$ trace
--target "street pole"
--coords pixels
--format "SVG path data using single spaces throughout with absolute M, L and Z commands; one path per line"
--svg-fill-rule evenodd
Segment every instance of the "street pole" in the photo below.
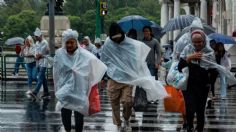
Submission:
M 96 38 L 100 38 L 101 30 L 101 24 L 100 11 L 100 0 L 96 0 Z
M 55 19 L 54 17 L 55 11 L 54 12 L 55 8 L 54 9 L 55 2 L 54 4 L 55 0 L 49 0 L 49 40 L 50 54 L 51 56 L 55 54 Z

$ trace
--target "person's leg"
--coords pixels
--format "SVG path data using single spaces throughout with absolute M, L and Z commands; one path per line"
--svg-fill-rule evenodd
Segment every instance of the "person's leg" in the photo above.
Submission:
M 132 86 L 130 85 L 124 85 L 122 90 L 121 101 L 123 105 L 123 116 L 125 120 L 125 121 L 129 121 L 129 119 L 132 113 L 133 100 L 132 93 Z
M 110 100 L 112 108 L 113 125 L 114 124 L 118 126 L 121 126 L 120 111 L 120 94 L 121 96 L 120 84 L 110 79 L 109 81 L 108 79 L 108 96 Z
M 82 132 L 83 130 L 84 120 L 84 116 L 80 113 L 76 111 L 74 111 L 75 125 L 75 131 L 78 132 Z
M 195 99 L 194 95 L 191 91 L 187 89 L 187 91 L 183 91 L 184 98 L 185 102 L 186 115 L 187 125 L 187 130 L 190 131 L 193 129 L 193 124 L 195 109 L 196 109 L 195 107 L 196 103 L 195 105 Z
M 44 96 L 48 96 L 49 94 L 49 92 L 47 84 L 46 71 L 46 67 L 43 67 L 42 69 L 43 77 L 42 75 L 43 81 L 43 86 L 44 92 Z
M 227 87 L 226 80 L 226 76 L 222 74 L 220 74 L 220 84 L 221 82 L 220 86 L 221 88 L 220 95 L 222 99 L 225 99 L 226 97 L 226 91 Z
M 205 121 L 205 108 L 207 100 L 209 88 L 205 87 L 207 88 L 201 89 L 199 89 L 198 94 L 197 101 L 196 99 L 197 106 L 196 106 L 197 122 L 197 132 L 203 132 Z
M 64 127 L 66 131 L 66 132 L 70 132 L 71 130 L 71 119 L 72 111 L 68 109 L 64 108 L 62 108 L 61 111 L 62 122 Z
M 28 63 L 26 64 L 26 68 L 28 79 L 28 88 L 31 89 L 32 85 L 30 82 L 31 82 L 31 72 L 30 63 Z
M 155 76 L 155 79 L 158 80 L 157 72 L 158 72 L 156 68 L 155 69 L 155 65 L 147 65 L 150 72 L 152 76 Z
M 37 71 L 36 62 L 33 62 L 32 65 L 32 81 L 36 81 L 37 83 Z
M 19 70 L 20 62 L 20 56 L 18 55 L 16 59 L 16 61 L 13 74 L 15 75 L 18 74 Z
M 24 61 L 24 57 L 20 57 L 20 64 L 24 70 L 25 69 L 26 69 Z
M 212 70 L 211 73 L 210 78 L 210 82 L 211 88 L 212 96 L 215 97 L 215 84 L 218 74 L 219 73 L 215 70 Z
M 34 90 L 33 94 L 37 95 L 43 83 L 45 72 L 44 74 L 44 70 L 43 67 L 38 67 L 38 79 L 35 90 Z

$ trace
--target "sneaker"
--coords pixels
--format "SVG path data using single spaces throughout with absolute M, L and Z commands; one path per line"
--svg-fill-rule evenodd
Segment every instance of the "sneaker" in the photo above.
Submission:
M 29 90 L 25 93 L 28 98 L 30 98 L 31 97 L 30 93 L 33 93 L 31 92 L 33 91 Z
M 226 97 L 221 97 L 222 100 L 226 100 L 228 98 Z
M 49 93 L 45 93 L 47 94 L 43 94 L 41 97 L 41 98 L 46 99 L 50 99 L 51 97 Z
M 118 132 L 122 132 L 122 129 L 121 125 L 117 125 L 116 129 L 117 131 Z
M 124 128 L 125 132 L 131 132 L 132 130 L 131 125 L 130 127 L 130 122 L 128 121 L 124 121 Z

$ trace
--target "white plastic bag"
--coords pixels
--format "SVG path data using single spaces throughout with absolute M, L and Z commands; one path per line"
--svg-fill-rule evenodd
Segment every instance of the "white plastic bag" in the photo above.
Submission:
M 178 89 L 185 90 L 187 89 L 187 83 L 189 75 L 189 71 L 188 67 L 183 68 L 181 73 L 180 71 L 179 73 L 178 69 L 178 65 L 179 61 L 174 61 L 172 64 L 167 76 L 166 80 L 168 84 L 173 86 L 174 87 Z

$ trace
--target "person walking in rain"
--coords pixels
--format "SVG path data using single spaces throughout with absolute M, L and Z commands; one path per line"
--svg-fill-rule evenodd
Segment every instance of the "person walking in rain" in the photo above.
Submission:
M 15 65 L 14 70 L 15 71 L 11 74 L 15 77 L 18 77 L 18 74 L 20 65 L 23 66 L 21 67 L 25 69 L 24 60 L 24 59 L 20 54 L 22 49 L 20 48 L 22 48 L 20 44 L 16 44 L 15 49 L 15 51 L 17 56 Z
M 88 51 L 80 47 L 78 40 L 78 34 L 76 30 L 68 29 L 62 33 L 62 48 L 57 50 L 54 58 L 53 73 L 55 92 L 55 94 L 62 108 L 61 111 L 62 122 L 66 131 L 67 132 L 71 132 L 71 121 L 72 111 L 74 111 L 75 123 L 75 132 L 82 132 L 83 128 L 84 120 L 83 121 L 84 115 L 88 115 L 89 104 L 88 97 L 91 88 L 101 80 L 107 68 L 103 63 Z
M 95 55 L 99 60 L 101 55 L 102 49 L 102 43 L 100 38 L 96 38 L 94 43 L 96 47 L 94 51 L 93 52 L 94 56 Z
M 143 31 L 144 37 L 142 41 L 143 42 L 148 46 L 152 49 L 151 50 L 148 55 L 146 60 L 147 64 L 152 76 L 155 76 L 156 80 L 158 80 L 158 70 L 159 66 L 161 63 L 161 48 L 160 44 L 153 36 L 152 32 L 152 28 L 149 26 L 145 26 L 144 28 L 143 26 Z
M 36 46 L 35 55 L 37 66 L 38 76 L 38 80 L 36 86 L 36 88 L 30 93 L 33 98 L 36 98 L 38 93 L 39 93 L 41 87 L 43 84 L 43 89 L 44 89 L 43 93 L 42 98 L 49 98 L 50 96 L 47 83 L 46 74 L 45 76 L 47 65 L 48 65 L 48 61 L 47 57 L 49 56 L 49 47 L 48 43 L 43 37 L 41 30 L 38 28 L 37 27 L 34 33 L 34 34 L 36 41 Z
M 182 72 L 183 67 L 188 67 L 189 69 L 189 76 L 187 84 L 187 90 L 184 90 L 183 92 L 185 103 L 186 110 L 187 126 L 187 130 L 188 132 L 192 132 L 194 128 L 193 124 L 194 118 L 195 113 L 196 113 L 197 119 L 197 125 L 196 129 L 198 132 L 202 132 L 204 127 L 205 119 L 205 107 L 207 99 L 210 86 L 210 77 L 209 79 L 210 71 L 208 65 L 203 61 L 201 59 L 203 55 L 208 55 L 207 59 L 214 61 L 215 59 L 213 50 L 210 48 L 209 43 L 203 31 L 198 29 L 196 29 L 191 32 L 190 38 L 191 36 L 191 43 L 185 47 L 181 54 L 180 55 L 180 59 L 178 67 L 179 71 Z
M 90 39 L 89 36 L 85 36 L 83 40 L 84 48 L 92 53 L 94 53 L 94 52 L 96 48 L 94 44 L 92 44 Z
M 156 81 L 154 77 L 150 73 L 146 64 L 145 60 L 150 50 L 150 48 L 143 43 L 125 36 L 125 34 L 117 23 L 111 23 L 109 30 L 109 36 L 104 43 L 101 58 L 101 60 L 108 66 L 107 75 L 109 77 L 108 84 L 108 96 L 111 102 L 113 123 L 116 125 L 118 130 L 122 130 L 122 121 L 120 117 L 120 101 L 123 105 L 124 126 L 126 130 L 130 130 L 129 121 L 132 111 L 133 101 L 132 92 L 136 86 L 142 87 L 146 92 L 148 101 L 164 98 L 167 94 L 164 88 L 159 81 Z
M 26 67 L 28 79 L 28 88 L 29 88 L 27 92 L 27 95 L 31 93 L 32 91 L 32 82 L 35 81 L 37 82 L 37 78 L 36 61 L 34 56 L 35 52 L 35 47 L 33 38 L 29 35 L 26 39 L 25 41 L 25 45 L 23 47 L 21 52 L 21 56 L 24 57 L 24 60 Z

